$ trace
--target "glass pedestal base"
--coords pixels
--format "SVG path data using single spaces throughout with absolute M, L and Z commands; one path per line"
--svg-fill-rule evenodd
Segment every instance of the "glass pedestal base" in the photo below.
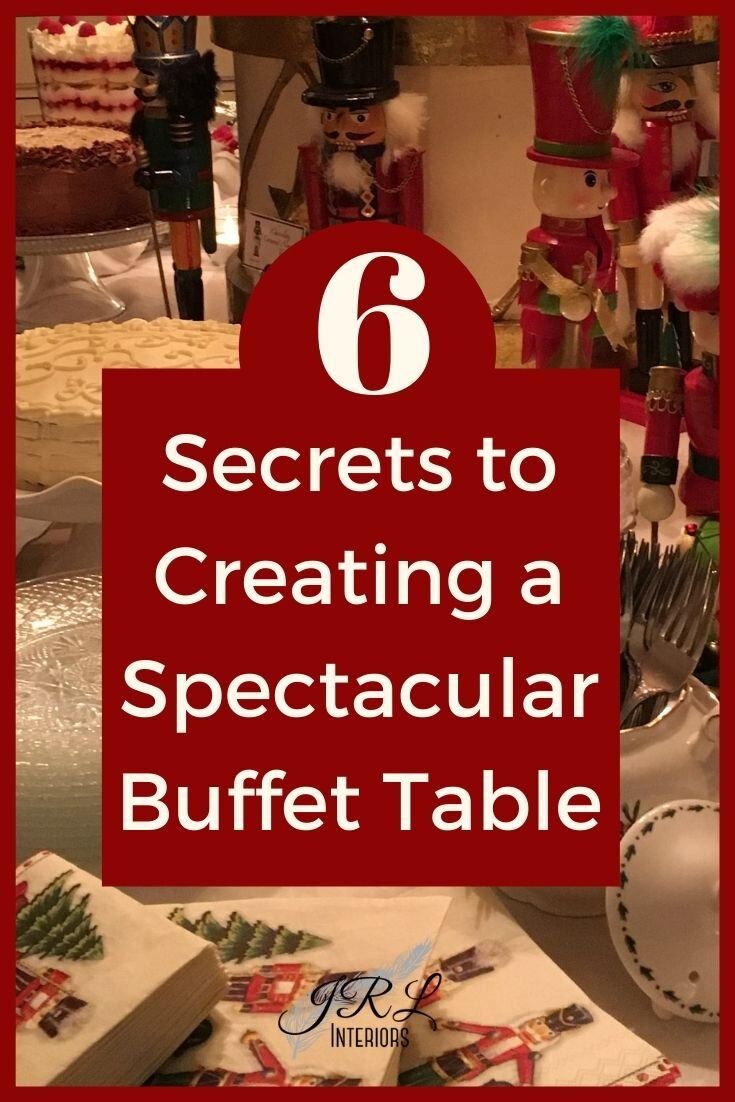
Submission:
M 114 319 L 125 311 L 125 303 L 107 290 L 97 276 L 88 253 L 79 253 L 65 256 L 28 256 L 25 262 L 25 276 L 16 312 L 16 326 L 20 330 L 41 326 L 52 326 L 64 322 L 96 322 Z
M 90 233 L 16 238 L 16 255 L 25 257 L 25 273 L 16 312 L 16 329 L 21 330 L 41 326 L 51 326 L 66 322 L 96 322 L 115 319 L 125 311 L 125 303 L 107 290 L 100 280 L 93 266 L 90 253 L 149 241 L 154 234 L 150 222 L 138 225 L 115 230 Z M 161 224 L 157 229 L 159 237 L 166 227 Z

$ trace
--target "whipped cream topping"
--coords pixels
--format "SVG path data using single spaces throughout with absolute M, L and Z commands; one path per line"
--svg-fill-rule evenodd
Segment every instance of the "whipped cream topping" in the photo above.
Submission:
M 80 62 L 91 60 L 105 60 L 116 63 L 125 62 L 132 62 L 134 47 L 132 38 L 128 32 L 127 23 L 111 24 L 103 21 L 95 24 L 96 34 L 85 37 L 79 35 L 80 23 L 73 26 L 65 25 L 63 34 L 54 34 L 34 28 L 29 31 L 32 56 L 36 61 L 57 61 Z

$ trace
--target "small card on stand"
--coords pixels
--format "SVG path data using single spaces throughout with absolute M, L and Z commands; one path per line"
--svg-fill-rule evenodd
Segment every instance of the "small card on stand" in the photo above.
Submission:
M 153 909 L 144 906 L 54 854 L 43 851 L 16 869 L 16 1083 L 20 1086 L 139 1086 L 186 1037 L 227 990 L 227 982 L 214 946 L 169 923 Z
M 305 237 L 305 228 L 297 223 L 284 220 L 246 210 L 244 222 L 244 240 L 243 263 L 261 273 L 288 248 Z
M 214 945 L 228 975 L 228 991 L 209 1017 L 178 1052 L 148 1081 L 150 1086 L 395 1086 L 399 1053 L 406 1047 L 417 1007 L 427 965 L 449 901 L 445 898 L 344 899 L 324 897 L 307 899 L 283 898 L 251 899 L 150 908 Z

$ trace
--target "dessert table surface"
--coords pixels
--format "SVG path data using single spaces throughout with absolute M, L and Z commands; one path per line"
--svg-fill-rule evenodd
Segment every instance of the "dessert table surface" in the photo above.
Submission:
M 657 1017 L 642 992 L 630 981 L 613 948 L 604 917 L 566 918 L 543 914 L 533 906 L 503 898 L 504 904 L 540 947 L 570 975 L 593 1001 L 682 1067 L 681 1086 L 715 1086 L 718 1081 L 718 1028 L 674 1018 L 664 1021 Z M 95 570 L 100 568 L 99 525 L 84 524 L 72 529 L 39 517 L 18 518 L 16 531 L 17 575 L 19 581 L 56 572 L 77 569 Z M 222 889 L 128 889 L 145 903 L 275 895 L 334 894 L 367 896 L 405 894 L 450 894 L 454 900 L 449 919 L 469 935 L 478 933 L 492 888 L 299 888 L 230 887 Z M 164 314 L 155 256 L 146 252 L 131 270 L 107 277 L 105 284 L 129 306 L 121 320 L 130 317 L 154 318 Z M 227 321 L 225 269 L 205 257 L 202 265 L 207 318 Z M 642 445 L 642 429 L 623 421 L 620 432 L 636 468 Z M 680 510 L 662 527 L 661 538 L 674 539 L 680 529 L 684 513 Z M 173 296 L 169 257 L 163 252 L 172 302 Z M 686 438 L 682 434 L 681 457 L 685 456 Z

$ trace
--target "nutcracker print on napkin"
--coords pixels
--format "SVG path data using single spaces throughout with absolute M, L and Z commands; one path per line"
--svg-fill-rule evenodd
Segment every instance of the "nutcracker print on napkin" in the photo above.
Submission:
M 166 1055 L 181 1043 L 226 990 L 226 978 L 212 946 L 182 930 L 173 928 L 159 915 L 54 854 L 43 851 L 16 869 L 16 1080 L 18 1085 L 140 1085 Z
M 434 1027 L 427 1019 L 414 1021 L 409 1045 L 400 1055 L 399 1085 L 407 1087 L 450 1086 L 667 1086 L 679 1077 L 678 1069 L 642 1040 L 593 1004 L 568 976 L 542 952 L 498 902 L 481 910 L 477 901 L 455 899 L 438 942 L 438 954 L 426 971 L 435 978 L 435 987 L 427 989 L 422 1006 L 432 1013 Z
M 449 901 L 443 897 L 354 900 L 321 897 L 312 899 L 272 898 L 153 908 L 176 925 L 213 944 L 228 975 L 228 991 L 212 1013 L 147 1083 L 151 1086 L 376 1086 L 396 1084 L 399 1052 L 408 1044 L 412 1019 L 424 1016 L 419 1007 L 427 968 Z

